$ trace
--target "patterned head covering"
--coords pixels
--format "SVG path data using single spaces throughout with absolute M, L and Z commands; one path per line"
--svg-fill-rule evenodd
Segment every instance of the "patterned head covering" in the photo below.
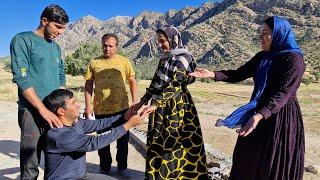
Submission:
M 166 35 L 169 41 L 171 51 L 172 50 L 182 48 L 184 48 L 184 46 L 183 46 L 180 32 L 175 27 L 166 25 L 162 27 L 157 30 L 163 31 Z
M 170 51 L 162 55 L 161 59 L 165 59 L 171 57 L 183 54 L 188 54 L 193 61 L 193 56 L 183 45 L 181 35 L 179 31 L 175 27 L 167 25 L 165 25 L 157 30 L 157 32 L 159 31 L 165 33 L 169 41 L 170 49 Z
M 164 88 L 167 87 L 170 82 L 174 79 L 174 76 L 179 70 L 180 76 L 176 75 L 178 77 L 179 81 L 184 81 L 183 84 L 185 85 L 193 83 L 196 79 L 194 77 L 188 76 L 186 78 L 181 73 L 183 70 L 187 74 L 191 72 L 194 72 L 196 68 L 196 64 L 192 55 L 188 50 L 184 48 L 182 42 L 181 35 L 178 30 L 174 27 L 170 26 L 164 26 L 156 31 L 164 32 L 168 39 L 170 47 L 170 51 L 165 53 L 160 57 L 161 61 L 159 63 L 158 68 L 152 80 L 151 85 L 152 93 L 148 93 L 148 91 L 142 99 L 146 99 L 143 101 L 146 102 L 152 94 L 152 99 L 157 99 L 158 95 L 162 93 Z M 180 79 L 180 77 L 184 77 L 184 78 Z

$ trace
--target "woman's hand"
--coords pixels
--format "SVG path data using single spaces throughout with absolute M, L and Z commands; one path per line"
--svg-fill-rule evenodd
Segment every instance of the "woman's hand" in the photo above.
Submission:
M 146 107 L 142 110 L 141 114 L 148 113 L 148 114 L 153 112 L 158 108 L 154 105 L 151 105 L 151 106 Z
M 263 118 L 262 114 L 258 113 L 254 115 L 253 115 L 244 127 L 242 127 L 239 131 L 239 136 L 241 136 L 245 137 L 251 133 L 256 127 L 260 121 L 260 120 L 264 119 Z
M 215 77 L 215 73 L 206 69 L 202 68 L 197 68 L 195 72 L 189 73 L 189 76 L 200 78 L 213 78 Z

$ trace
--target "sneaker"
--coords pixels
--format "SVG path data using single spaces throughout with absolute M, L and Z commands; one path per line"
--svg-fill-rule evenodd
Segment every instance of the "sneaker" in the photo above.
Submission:
M 118 171 L 119 176 L 121 176 L 121 178 L 126 179 L 130 179 L 131 177 L 130 172 L 126 169 L 122 170 L 118 170 Z

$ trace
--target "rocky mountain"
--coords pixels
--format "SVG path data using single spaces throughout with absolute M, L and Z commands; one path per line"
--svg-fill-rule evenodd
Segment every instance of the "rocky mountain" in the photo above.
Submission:
M 305 53 L 305 58 L 311 68 L 315 68 L 320 67 L 320 2 L 317 0 L 225 0 L 219 3 L 210 1 L 203 4 L 199 7 L 186 7 L 180 10 L 168 10 L 165 14 L 146 11 L 134 17 L 117 16 L 105 21 L 103 21 L 91 16 L 84 17 L 70 24 L 65 32 L 58 40 L 66 55 L 71 53 L 82 43 L 94 41 L 99 41 L 104 33 L 116 33 L 119 37 L 121 51 L 133 60 L 144 57 L 152 57 L 157 55 L 159 50 L 155 38 L 155 30 L 160 26 L 165 24 L 174 25 L 181 31 L 185 46 L 192 52 L 199 63 L 211 64 L 217 67 L 235 67 L 247 60 L 259 51 L 259 44 L 258 29 L 260 24 L 266 15 L 276 15 L 284 17 L 288 19 L 295 30 L 298 42 Z

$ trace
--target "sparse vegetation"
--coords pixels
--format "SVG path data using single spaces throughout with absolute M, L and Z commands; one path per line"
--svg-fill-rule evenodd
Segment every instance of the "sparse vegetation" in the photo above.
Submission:
M 155 57 L 153 58 L 143 58 L 137 59 L 135 65 L 137 77 L 138 80 L 151 80 L 153 77 L 156 69 L 159 62 L 159 59 Z
M 312 84 L 312 77 L 305 77 L 302 79 L 302 83 L 306 85 L 307 87 L 311 82 Z
M 11 67 L 11 63 L 10 56 L 8 56 L 0 58 L 0 63 L 2 64 L 2 68 L 4 68 L 4 70 L 9 71 L 10 71 Z
M 66 56 L 65 61 L 65 72 L 68 74 L 75 76 L 80 75 L 84 75 L 85 71 L 86 73 L 86 68 L 90 60 L 101 55 L 102 55 L 101 45 L 100 44 L 96 42 L 94 42 L 90 43 L 80 44 L 76 51 L 70 55 Z

